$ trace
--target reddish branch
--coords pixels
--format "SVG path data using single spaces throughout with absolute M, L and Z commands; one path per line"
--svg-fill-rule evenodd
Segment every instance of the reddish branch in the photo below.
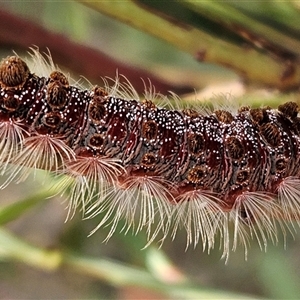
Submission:
M 148 77 L 159 92 L 164 93 L 170 90 L 179 93 L 188 90 L 183 87 L 178 88 L 169 84 L 149 73 L 143 70 L 134 67 L 128 66 L 120 62 L 109 57 L 100 51 L 81 45 L 70 40 L 63 35 L 51 32 L 35 23 L 12 14 L 5 11 L 0 11 L 0 45 L 16 50 L 26 50 L 35 45 L 39 47 L 40 51 L 47 51 L 48 47 L 56 64 L 66 67 L 76 73 L 84 76 L 94 83 L 100 82 L 100 76 L 106 76 L 114 78 L 117 70 L 128 78 L 139 93 L 145 89 L 141 78 L 148 79 Z

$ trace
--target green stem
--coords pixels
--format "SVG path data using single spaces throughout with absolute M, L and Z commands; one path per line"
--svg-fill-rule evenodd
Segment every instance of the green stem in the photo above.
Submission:
M 288 89 L 298 87 L 300 80 L 300 67 L 297 65 L 290 65 L 290 62 L 282 61 L 260 52 L 253 48 L 249 49 L 234 45 L 228 42 L 212 36 L 203 31 L 181 22 L 179 24 L 172 22 L 168 19 L 145 9 L 141 7 L 134 1 L 103 1 L 91 2 L 87 0 L 78 0 L 81 2 L 103 13 L 126 23 L 143 31 L 160 38 L 172 44 L 183 51 L 190 54 L 199 60 L 219 64 L 231 68 L 244 77 L 254 82 L 283 89 Z
M 222 3 L 213 1 L 205 1 L 183 0 L 191 9 L 199 14 L 199 17 L 204 16 L 209 18 L 236 32 L 240 35 L 245 37 L 252 42 L 259 44 L 260 40 L 268 42 L 269 45 L 273 44 L 280 48 L 284 48 L 292 53 L 300 54 L 300 42 L 294 38 L 291 37 L 284 32 L 279 31 L 255 19 L 248 17 L 247 15 L 223 2 Z M 263 47 L 262 43 L 261 47 Z
M 185 280 L 181 283 L 177 281 L 173 284 L 167 283 L 160 280 L 146 270 L 134 267 L 118 262 L 106 259 L 85 257 L 80 255 L 58 250 L 48 250 L 33 246 L 15 236 L 4 229 L 0 227 L 0 258 L 5 259 L 15 260 L 41 269 L 47 271 L 53 271 L 57 270 L 64 265 L 70 267 L 71 270 L 75 270 L 85 276 L 87 275 L 106 282 L 116 287 L 136 286 L 160 292 L 167 297 L 185 299 L 251 299 L 244 295 L 237 294 L 224 291 L 208 290 L 192 284 Z
M 222 291 L 214 291 L 202 288 L 191 284 L 192 283 L 174 284 L 170 284 L 162 282 L 152 276 L 149 272 L 109 260 L 85 258 L 75 255 L 70 255 L 65 256 L 66 263 L 78 271 L 106 281 L 115 286 L 119 287 L 132 286 L 136 286 L 160 292 L 167 296 L 182 299 L 251 299 L 246 296 Z
M 59 251 L 53 250 L 48 250 L 36 247 L 18 238 L 7 231 L 3 228 L 0 227 L 0 258 L 15 260 L 47 271 L 57 269 L 61 263 L 62 259 L 62 255 Z

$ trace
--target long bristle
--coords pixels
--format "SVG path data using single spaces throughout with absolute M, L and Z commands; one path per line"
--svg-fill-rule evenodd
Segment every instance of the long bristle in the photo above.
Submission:
M 51 137 L 48 135 L 40 135 L 38 136 L 26 137 L 23 141 L 23 145 L 18 151 L 14 157 L 10 159 L 10 175 L 3 185 L 2 187 L 4 187 L 12 181 L 20 182 L 24 181 L 33 170 L 42 169 L 58 173 L 63 171 L 66 162 L 75 158 L 75 155 L 72 149 L 59 139 Z
M 104 202 L 100 198 L 100 203 L 96 203 L 90 207 L 88 213 L 94 215 L 106 210 L 106 215 L 95 229 L 94 232 L 103 226 L 107 225 L 107 221 L 112 223 L 110 232 L 108 238 L 113 234 L 115 230 L 120 218 L 124 219 L 126 224 L 124 228 L 126 232 L 131 228 L 136 234 L 143 229 L 145 229 L 149 239 L 153 239 L 160 231 L 165 229 L 165 224 L 168 220 L 170 216 L 170 211 L 169 198 L 172 196 L 168 188 L 167 183 L 160 178 L 140 177 L 129 177 L 118 187 L 114 187 L 113 191 L 110 195 Z M 112 214 L 114 220 L 110 221 Z M 153 226 L 157 229 L 152 230 Z
M 201 191 L 190 191 L 180 196 L 177 200 L 178 202 L 175 206 L 173 218 L 174 220 L 172 236 L 174 240 L 177 230 L 182 226 L 184 227 L 187 233 L 187 247 L 192 244 L 193 244 L 195 248 L 198 243 L 202 243 L 203 247 L 203 250 L 208 249 L 208 251 L 213 248 L 214 248 L 215 236 L 220 229 L 220 215 L 225 218 L 225 214 L 221 209 L 221 201 L 209 192 Z
M 119 160 L 103 157 L 101 159 L 93 157 L 77 157 L 76 159 L 66 164 L 66 168 L 63 172 L 67 175 L 61 184 L 61 189 L 64 190 L 69 189 L 70 197 L 68 219 L 75 213 L 77 207 L 81 208 L 84 216 L 87 207 L 96 199 L 105 199 L 108 193 L 109 185 L 113 185 L 117 178 L 119 176 L 125 171 Z
M 300 226 L 300 179 L 295 177 L 286 177 L 281 183 L 278 187 L 278 202 L 282 211 L 283 215 L 284 220 L 285 219 L 292 224 L 296 221 Z
M 233 249 L 236 249 L 238 241 L 241 241 L 247 249 L 247 238 L 244 232 L 249 232 L 250 237 L 256 239 L 261 249 L 266 249 L 269 238 L 273 243 L 277 243 L 277 230 L 275 220 L 279 208 L 274 199 L 271 195 L 255 192 L 246 192 L 237 198 L 233 208 L 230 213 L 230 218 L 234 223 L 234 232 Z
M 24 141 L 24 134 L 28 135 L 18 122 L 10 121 L 0 123 L 0 162 L 1 166 L 0 168 L 2 176 L 6 171 L 9 163 L 10 163 L 14 160 L 20 150 L 22 149 Z

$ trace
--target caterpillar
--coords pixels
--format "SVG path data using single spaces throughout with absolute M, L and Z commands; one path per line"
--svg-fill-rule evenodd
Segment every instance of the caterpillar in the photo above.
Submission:
M 121 217 L 126 223 L 125 230 L 146 231 L 150 243 L 162 233 L 162 241 L 169 235 L 174 239 L 178 230 L 184 228 L 187 233 L 187 246 L 202 243 L 203 248 L 209 251 L 214 248 L 216 239 L 220 239 L 224 258 L 241 243 L 246 253 L 251 239 L 256 239 L 262 249 L 266 248 L 268 240 L 277 243 L 277 231 L 294 230 L 295 221 L 299 226 L 300 196 L 300 121 L 297 103 L 288 102 L 275 109 L 268 107 L 258 108 L 240 107 L 235 114 L 220 108 L 208 114 L 201 108 L 170 108 L 155 103 L 154 99 L 164 102 L 167 97 L 157 94 L 152 86 L 145 93 L 145 99 L 141 100 L 129 82 L 121 83 L 118 77 L 111 87 L 106 79 L 102 87 L 96 86 L 86 90 L 76 83 L 70 84 L 70 79 L 54 67 L 51 57 L 45 57 L 34 49 L 32 56 L 36 64 L 43 65 L 46 74 L 38 75 L 30 71 L 26 62 L 16 55 L 4 58 L 0 65 L 0 175 L 9 174 L 3 188 L 12 181 L 24 181 L 32 169 L 43 169 L 65 178 L 60 182 L 62 191 L 70 188 L 69 218 L 79 206 L 83 211 L 84 216 L 93 217 L 105 211 L 104 216 L 93 232 L 106 225 L 110 226 L 109 239 L 114 232 Z

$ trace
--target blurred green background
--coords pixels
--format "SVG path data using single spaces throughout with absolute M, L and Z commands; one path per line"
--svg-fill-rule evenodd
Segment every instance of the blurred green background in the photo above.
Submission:
M 133 85 L 139 84 L 139 70 L 143 70 L 148 78 L 160 87 L 159 91 L 172 90 L 178 92 L 184 101 L 214 101 L 220 97 L 228 99 L 234 103 L 241 102 L 253 105 L 267 104 L 275 105 L 288 99 L 298 101 L 299 80 L 298 75 L 299 35 L 297 24 L 300 15 L 298 3 L 294 2 L 245 2 L 241 3 L 225 1 L 223 6 L 209 6 L 215 1 L 207 2 L 207 6 L 193 7 L 193 1 L 138 1 L 145 13 L 133 16 L 134 11 L 129 9 L 128 15 L 116 6 L 109 6 L 109 1 L 88 3 L 88 7 L 77 1 L 43 1 L 1 2 L 1 11 L 12 23 L 0 21 L 0 53 L 2 58 L 16 50 L 18 54 L 27 56 L 28 48 L 34 45 L 45 51 L 47 46 L 53 55 L 54 60 L 75 79 L 84 76 L 94 84 L 103 76 L 115 74 L 117 67 L 122 73 L 124 63 L 138 79 L 133 78 Z M 287 234 L 285 241 L 279 232 L 278 245 L 269 244 L 267 253 L 262 252 L 253 240 L 246 262 L 243 247 L 231 254 L 227 265 L 220 258 L 222 254 L 217 247 L 209 255 L 200 247 L 186 249 L 186 235 L 180 231 L 173 242 L 169 238 L 160 249 L 158 242 L 142 250 L 146 239 L 143 233 L 134 236 L 129 233 L 125 236 L 117 231 L 107 243 L 102 243 L 110 228 L 102 228 L 89 238 L 88 233 L 101 221 L 101 214 L 94 219 L 81 221 L 80 212 L 65 224 L 67 200 L 62 197 L 50 197 L 49 187 L 56 179 L 40 171 L 23 183 L 10 185 L 0 192 L 0 299 L 226 299 L 300 299 L 299 275 L 300 263 L 299 256 L 300 240 L 298 235 Z M 92 72 L 84 66 L 90 64 L 87 49 L 111 57 L 106 66 L 94 64 Z M 168 28 L 161 24 L 161 29 L 146 25 L 148 14 L 167 20 L 174 27 L 167 37 Z M 193 53 L 195 44 L 202 44 L 207 48 L 203 62 L 196 61 L 197 53 Z M 19 18 L 25 25 L 34 24 L 38 30 L 34 32 L 32 27 L 15 27 Z M 47 43 L 38 29 L 44 30 L 52 34 Z M 130 6 L 135 4 L 130 1 L 110 1 Z M 192 32 L 203 39 L 193 41 Z M 291 38 L 280 45 L 280 38 Z M 169 37 L 173 34 L 178 37 L 172 42 Z M 126 16 L 133 27 L 124 23 Z M 267 40 L 274 36 L 278 37 L 279 41 Z M 275 70 L 284 72 L 274 77 Z M 186 31 L 179 36 L 182 27 Z M 61 38 L 66 42 L 62 47 Z

